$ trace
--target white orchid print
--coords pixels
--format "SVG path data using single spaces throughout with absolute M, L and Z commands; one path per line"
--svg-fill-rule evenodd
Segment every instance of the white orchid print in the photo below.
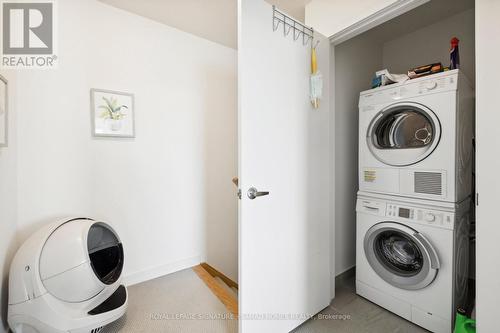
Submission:
M 125 105 L 118 105 L 118 103 L 117 99 L 112 97 L 110 98 L 103 97 L 105 104 L 98 106 L 100 107 L 98 108 L 103 110 L 100 116 L 101 118 L 106 119 L 120 120 L 123 119 L 126 115 L 123 111 L 123 109 L 127 109 L 129 108 Z

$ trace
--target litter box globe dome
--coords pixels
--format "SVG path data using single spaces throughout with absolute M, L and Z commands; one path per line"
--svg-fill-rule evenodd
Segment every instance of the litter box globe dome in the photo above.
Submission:
M 12 262 L 9 277 L 9 290 L 8 323 L 14 333 L 79 333 L 100 332 L 103 327 L 123 316 L 128 304 L 128 294 L 125 286 L 120 284 L 124 261 L 124 252 L 120 238 L 113 228 L 106 223 L 87 218 L 63 219 L 47 225 L 36 232 L 19 248 Z
M 59 299 L 69 302 L 81 302 L 96 296 L 106 288 L 117 287 L 112 285 L 120 278 L 123 266 L 123 248 L 119 238 L 115 231 L 106 223 L 85 219 L 79 219 L 64 224 L 55 230 L 46 241 L 40 257 L 40 275 L 46 290 Z

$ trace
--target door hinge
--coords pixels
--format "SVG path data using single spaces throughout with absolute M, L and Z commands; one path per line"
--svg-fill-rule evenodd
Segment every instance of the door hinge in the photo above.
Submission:
M 475 203 L 477 207 L 479 204 L 479 193 L 476 193 L 476 201 L 475 199 L 476 202 Z

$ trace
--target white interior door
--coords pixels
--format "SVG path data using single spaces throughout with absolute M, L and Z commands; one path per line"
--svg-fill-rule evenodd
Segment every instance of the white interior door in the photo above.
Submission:
M 304 46 L 301 38 L 294 42 L 292 32 L 285 38 L 282 27 L 274 33 L 272 20 L 273 14 L 271 6 L 262 0 L 239 0 L 239 61 L 239 175 L 242 194 L 239 213 L 239 274 L 240 292 L 239 305 L 241 333 L 277 333 L 290 331 L 327 306 L 330 301 L 330 275 L 329 170 L 329 118 L 328 105 L 329 43 L 324 39 L 318 46 L 319 69 L 325 78 L 324 95 L 320 109 L 314 110 L 309 101 L 310 45 Z M 253 187 L 262 192 L 268 191 L 269 195 L 250 199 L 247 192 Z
M 500 51 L 500 21 L 497 16 L 500 11 L 500 1 L 494 0 L 477 0 L 475 13 L 476 31 L 476 144 L 477 151 L 476 166 L 477 183 L 476 240 L 476 284 L 477 328 L 479 333 L 499 331 L 498 316 L 498 298 L 500 294 L 500 251 L 494 250 L 500 238 L 500 225 L 498 217 L 499 212 L 500 182 L 497 171 L 500 169 L 499 130 L 500 119 L 498 91 L 498 77 L 500 77 L 500 67 L 489 65 L 494 61 L 498 61 L 498 55 Z

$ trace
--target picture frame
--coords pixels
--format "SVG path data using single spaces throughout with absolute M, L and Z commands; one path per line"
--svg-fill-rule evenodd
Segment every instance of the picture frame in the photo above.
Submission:
M 91 107 L 92 129 L 92 135 L 96 137 L 135 138 L 135 110 L 134 95 L 130 93 L 117 91 L 93 88 L 91 91 Z
M 9 103 L 8 102 L 8 82 L 6 78 L 0 75 L 0 147 L 8 147 L 8 111 L 9 113 L 8 107 Z

